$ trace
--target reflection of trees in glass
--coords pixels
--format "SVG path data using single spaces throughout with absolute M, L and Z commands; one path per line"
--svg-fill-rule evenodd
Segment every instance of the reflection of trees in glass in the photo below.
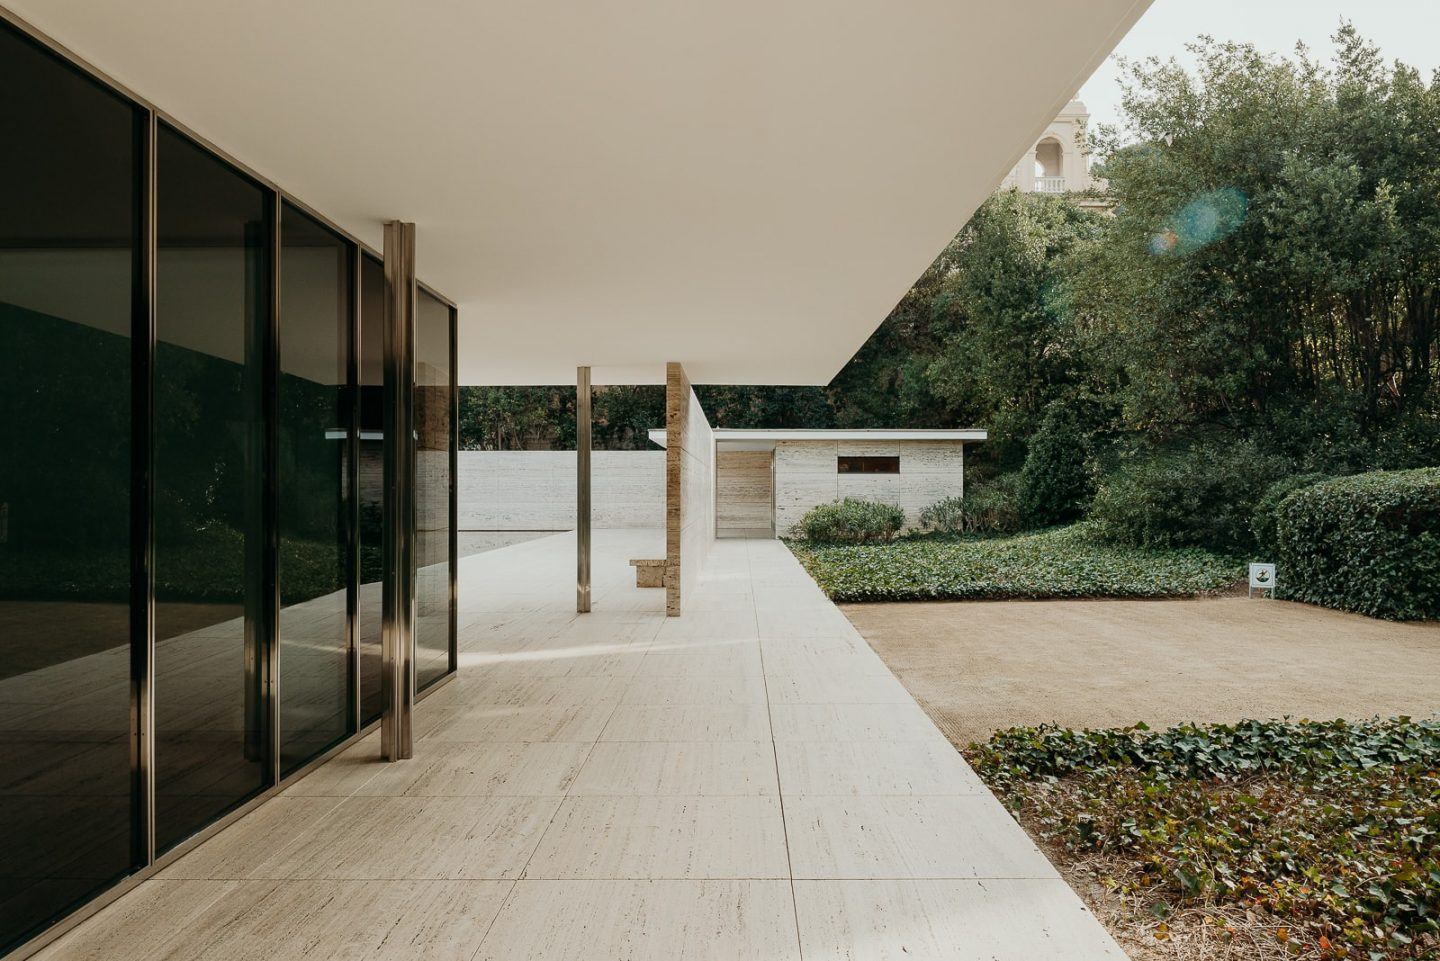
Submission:
M 345 391 L 296 376 L 286 375 L 281 378 L 279 467 L 283 493 L 280 505 L 282 537 L 281 580 L 282 604 L 294 603 L 342 589 L 345 569 L 345 502 L 337 494 L 344 488 L 345 448 L 341 411 L 337 409 Z
M 0 434 L 0 504 L 6 505 L 5 533 L 0 545 L 0 595 L 30 599 L 68 597 L 92 600 L 124 600 L 128 593 L 130 394 L 128 377 L 116 373 L 129 370 L 129 338 L 7 304 L 0 304 L 0 356 L 17 359 L 0 379 L 0 406 L 8 423 Z M 73 553 L 76 542 L 83 542 L 94 560 L 77 566 Z

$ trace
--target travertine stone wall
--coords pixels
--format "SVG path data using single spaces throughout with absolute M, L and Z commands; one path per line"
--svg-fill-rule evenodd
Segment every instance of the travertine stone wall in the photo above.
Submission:
M 666 458 L 666 615 L 677 616 L 682 612 L 682 599 L 695 584 L 714 538 L 714 435 L 680 363 L 667 363 L 666 418 L 667 441 Z
M 922 509 L 946 497 L 963 495 L 964 473 L 963 443 L 951 441 L 781 441 L 775 449 L 776 532 L 783 536 L 814 506 L 849 496 L 898 504 L 905 510 L 907 525 L 914 526 Z M 838 456 L 899 456 L 900 474 L 838 474 L 837 461 Z
M 774 521 L 771 451 L 719 450 L 716 455 L 715 487 L 716 537 L 772 536 Z
M 459 455 L 459 530 L 515 531 L 520 530 L 570 530 L 576 526 L 576 456 L 574 451 L 460 451 Z M 662 528 L 665 524 L 665 451 L 592 451 L 592 523 L 595 528 Z

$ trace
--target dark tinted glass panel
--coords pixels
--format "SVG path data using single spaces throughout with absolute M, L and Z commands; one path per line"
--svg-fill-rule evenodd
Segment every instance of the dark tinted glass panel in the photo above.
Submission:
M 416 684 L 423 688 L 449 671 L 451 536 L 450 488 L 451 482 L 450 444 L 452 419 L 451 402 L 451 312 L 448 306 L 421 290 L 418 300 L 416 325 L 414 414 L 416 435 Z
M 156 688 L 157 843 L 163 849 L 173 845 L 263 788 L 267 784 L 264 715 L 260 698 L 263 538 L 261 532 L 264 358 L 267 347 L 267 193 L 175 132 L 162 127 L 158 147 L 157 349 L 155 370 Z
M 384 396 L 383 337 L 385 284 L 382 262 L 367 255 L 362 258 L 359 376 L 360 404 L 360 464 L 359 475 L 360 551 L 359 626 L 362 724 L 379 719 L 383 710 L 381 675 L 383 488 L 383 432 Z
M 351 249 L 346 242 L 303 213 L 286 204 L 281 219 L 281 280 L 279 409 L 280 629 L 280 724 L 282 772 L 289 772 L 344 737 L 350 730 L 349 645 L 347 622 L 348 539 L 347 450 L 350 399 L 348 379 Z
M 0 24 L 0 364 L 0 650 L 0 703 L 5 719 L 0 752 L 0 955 L 129 870 L 132 815 L 129 702 L 129 567 L 132 305 L 138 253 L 138 131 L 136 110 Z
M 838 473 L 896 474 L 900 472 L 899 456 L 839 456 L 837 463 Z

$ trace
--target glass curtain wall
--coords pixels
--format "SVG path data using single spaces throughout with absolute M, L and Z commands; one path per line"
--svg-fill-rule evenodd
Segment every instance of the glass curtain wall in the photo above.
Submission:
M 416 541 L 415 611 L 416 685 L 421 690 L 451 671 L 453 659 L 451 639 L 454 635 L 452 593 L 455 560 L 453 486 L 455 412 L 453 408 L 454 356 L 452 309 L 423 289 L 419 291 L 416 314 L 414 416 L 416 440 Z
M 380 261 L 300 207 L 11 23 L 0 21 L 0 478 L 0 933 L 0 955 L 28 941 L 127 877 L 162 866 L 185 843 L 379 716 L 384 282 Z M 414 403 L 418 430 L 417 681 L 429 686 L 454 668 L 455 310 L 427 292 L 419 296 Z M 139 724 L 147 705 L 156 713 L 153 728 Z
M 353 416 L 353 393 L 349 390 L 354 246 L 288 203 L 281 216 L 279 428 L 280 620 L 280 745 L 282 774 L 290 772 L 352 732 L 348 582 L 350 571 L 349 427 Z
M 157 145 L 156 345 L 154 371 L 156 815 L 157 849 L 164 850 L 267 787 L 273 776 L 267 761 L 270 728 L 264 703 L 272 599 L 265 596 L 273 575 L 266 549 L 267 392 L 271 317 L 269 295 L 273 202 L 268 191 L 164 124 Z
M 0 634 L 0 858 L 0 955 L 133 869 L 132 836 L 136 812 L 132 772 L 130 631 L 131 361 L 140 257 L 141 137 L 144 113 L 8 28 L 0 27 L 0 342 Z

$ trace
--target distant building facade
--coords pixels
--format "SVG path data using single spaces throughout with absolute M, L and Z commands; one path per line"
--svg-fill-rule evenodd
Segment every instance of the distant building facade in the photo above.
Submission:
M 1002 181 L 1000 189 L 1017 189 L 1021 191 L 1051 194 L 1065 194 L 1082 192 L 1104 185 L 1091 177 L 1089 152 L 1085 149 L 1084 135 L 1091 116 L 1084 102 L 1073 98 L 1048 126 L 1031 150 L 1027 152 Z M 1102 202 L 1081 200 L 1084 206 L 1105 206 Z

